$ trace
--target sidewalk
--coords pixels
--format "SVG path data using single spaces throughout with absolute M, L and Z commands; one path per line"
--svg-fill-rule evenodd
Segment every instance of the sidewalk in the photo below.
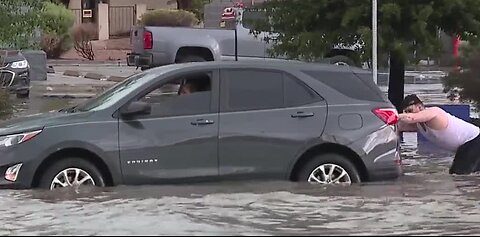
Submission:
M 31 81 L 32 90 L 37 94 L 39 94 L 43 97 L 66 98 L 91 98 L 114 85 L 117 82 L 105 80 L 99 80 L 77 77 L 65 76 L 59 73 L 49 74 L 46 81 Z
M 59 73 L 68 76 L 79 76 L 91 79 L 108 79 L 111 77 L 119 78 L 113 81 L 118 81 L 136 73 L 141 72 L 141 70 L 135 67 L 131 67 L 121 64 L 117 65 L 111 64 L 82 64 L 78 65 L 72 64 L 61 65 L 53 66 L 55 73 Z
M 125 60 L 119 60 L 115 61 L 111 60 L 96 60 L 94 61 L 78 59 L 48 59 L 47 61 L 47 65 L 50 66 L 71 66 L 92 65 L 102 65 L 115 66 L 122 65 L 126 66 L 127 65 Z

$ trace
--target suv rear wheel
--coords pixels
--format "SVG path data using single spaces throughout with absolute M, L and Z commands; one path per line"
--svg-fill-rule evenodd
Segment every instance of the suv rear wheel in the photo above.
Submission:
M 304 182 L 326 184 L 344 184 L 349 185 L 353 183 L 357 183 L 361 182 L 359 173 L 353 164 L 346 158 L 338 154 L 329 153 L 327 154 L 322 154 L 315 157 L 306 163 L 301 169 L 298 173 L 297 177 L 297 181 Z
M 80 186 L 97 186 L 104 187 L 105 183 L 100 171 L 96 167 L 96 166 L 85 160 L 80 158 L 67 158 L 59 161 L 48 167 L 44 174 L 42 176 L 40 182 L 40 188 L 52 190 L 59 188 L 77 188 Z

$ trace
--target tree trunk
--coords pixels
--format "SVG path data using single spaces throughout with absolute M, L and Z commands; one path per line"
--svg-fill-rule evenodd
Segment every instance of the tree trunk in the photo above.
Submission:
M 177 9 L 182 10 L 186 10 L 191 9 L 192 5 L 192 0 L 177 0 Z
M 405 62 L 404 58 L 401 53 L 397 52 L 391 52 L 390 57 L 390 69 L 389 78 L 388 97 L 391 102 L 397 109 L 400 113 L 400 106 L 403 100 L 404 96 L 404 90 Z

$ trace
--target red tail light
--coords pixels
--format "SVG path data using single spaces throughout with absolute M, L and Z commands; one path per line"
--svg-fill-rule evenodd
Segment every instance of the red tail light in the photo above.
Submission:
M 145 31 L 144 34 L 144 49 L 152 49 L 153 47 L 153 37 L 152 32 L 148 31 Z
M 372 112 L 384 122 L 388 125 L 393 125 L 397 124 L 399 118 L 396 109 L 388 108 L 376 108 L 378 109 L 374 109 Z

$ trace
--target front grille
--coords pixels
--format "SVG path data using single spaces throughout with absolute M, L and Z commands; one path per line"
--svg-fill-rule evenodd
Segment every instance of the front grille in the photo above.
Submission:
M 0 71 L 0 79 L 1 87 L 7 87 L 12 86 L 15 75 L 13 72 L 7 71 Z

